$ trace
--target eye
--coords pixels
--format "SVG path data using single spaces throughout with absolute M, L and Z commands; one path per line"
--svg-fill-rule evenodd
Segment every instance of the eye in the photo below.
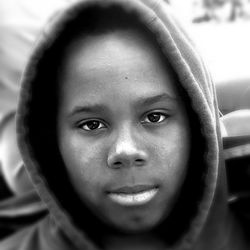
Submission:
M 158 112 L 154 112 L 149 114 L 148 114 L 143 121 L 143 123 L 159 123 L 165 120 L 168 116 L 165 114 Z
M 91 131 L 104 128 L 106 127 L 103 123 L 97 120 L 91 120 L 84 122 L 80 123 L 80 125 L 78 127 L 82 129 L 87 131 Z

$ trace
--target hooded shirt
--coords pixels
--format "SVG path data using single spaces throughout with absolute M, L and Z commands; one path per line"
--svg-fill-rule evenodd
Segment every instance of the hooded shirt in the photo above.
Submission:
M 56 78 L 53 66 L 57 63 L 58 54 L 58 48 L 63 45 L 72 30 L 81 28 L 88 24 L 88 18 L 94 18 L 89 13 L 100 13 L 100 11 L 121 12 L 125 15 L 131 13 L 137 16 L 141 23 L 147 27 L 158 42 L 162 52 L 172 66 L 184 91 L 186 105 L 192 114 L 192 130 L 196 133 L 193 137 L 191 157 L 195 167 L 189 168 L 184 187 L 175 207 L 167 219 L 160 227 L 160 233 L 167 243 L 167 249 L 175 250 L 190 249 L 197 250 L 218 249 L 248 249 L 247 236 L 243 227 L 228 207 L 227 200 L 227 186 L 222 151 L 222 147 L 215 89 L 211 77 L 191 40 L 175 18 L 165 1 L 147 0 L 104 0 L 84 0 L 66 8 L 52 18 L 44 30 L 36 46 L 23 75 L 21 91 L 17 116 L 17 127 L 18 141 L 23 160 L 34 186 L 49 211 L 48 215 L 3 241 L 0 245 L 0 250 L 15 249 L 29 250 L 84 249 L 103 249 L 98 238 L 106 229 L 84 205 L 80 204 L 61 161 L 55 136 L 55 128 L 50 124 L 56 124 L 56 106 L 57 94 Z

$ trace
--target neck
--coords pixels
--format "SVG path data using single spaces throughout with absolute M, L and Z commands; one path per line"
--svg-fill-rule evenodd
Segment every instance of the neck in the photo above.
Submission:
M 105 240 L 104 244 L 105 248 L 105 250 L 118 250 L 116 249 L 123 250 L 159 250 L 166 249 L 166 247 L 165 242 L 161 238 L 154 234 L 150 232 L 146 232 L 148 233 L 132 234 L 126 234 L 106 235 L 104 236 Z

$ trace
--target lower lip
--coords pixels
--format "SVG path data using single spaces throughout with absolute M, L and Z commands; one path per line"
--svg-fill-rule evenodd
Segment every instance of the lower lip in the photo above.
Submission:
M 158 191 L 158 188 L 155 188 L 141 192 L 128 194 L 122 193 L 109 193 L 108 195 L 110 199 L 114 202 L 124 206 L 129 206 L 142 205 L 147 203 L 153 199 L 156 195 Z

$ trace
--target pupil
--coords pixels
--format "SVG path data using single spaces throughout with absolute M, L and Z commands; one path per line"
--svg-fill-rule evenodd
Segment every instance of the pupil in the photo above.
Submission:
M 160 118 L 160 115 L 158 114 L 150 114 L 149 116 L 148 114 L 148 119 L 152 122 L 158 122 Z
M 99 122 L 97 121 L 92 121 L 87 124 L 87 125 L 89 129 L 93 130 L 98 128 L 99 126 Z

